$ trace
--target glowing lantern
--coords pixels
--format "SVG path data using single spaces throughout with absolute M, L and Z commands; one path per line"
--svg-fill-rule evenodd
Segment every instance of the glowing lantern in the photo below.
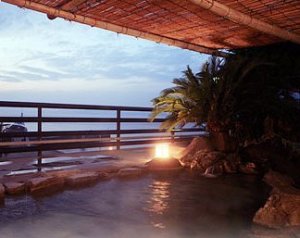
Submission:
M 168 159 L 170 158 L 169 149 L 169 145 L 167 144 L 157 144 L 155 148 L 155 158 L 162 159 Z
M 181 164 L 178 160 L 174 158 L 170 155 L 169 144 L 165 143 L 160 143 L 162 144 L 157 144 L 155 147 L 155 157 L 151 160 L 146 163 L 149 171 L 177 171 L 183 169 L 182 165 Z

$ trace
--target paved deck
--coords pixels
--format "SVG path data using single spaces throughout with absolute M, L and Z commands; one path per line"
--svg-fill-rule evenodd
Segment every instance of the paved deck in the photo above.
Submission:
M 154 147 L 150 148 L 130 149 L 117 150 L 95 151 L 91 152 L 79 151 L 52 151 L 43 153 L 43 161 L 44 165 L 42 168 L 42 172 L 47 173 L 58 173 L 64 171 L 80 170 L 81 171 L 91 171 L 95 170 L 111 171 L 118 170 L 125 167 L 141 167 L 154 156 Z M 20 153 L 16 154 L 9 154 L 1 158 L 0 159 L 0 182 L 27 180 L 28 178 L 37 176 L 38 173 L 36 165 L 37 159 L 37 153 Z M 184 147 L 181 145 L 173 145 L 170 149 L 173 157 L 179 157 L 180 153 Z

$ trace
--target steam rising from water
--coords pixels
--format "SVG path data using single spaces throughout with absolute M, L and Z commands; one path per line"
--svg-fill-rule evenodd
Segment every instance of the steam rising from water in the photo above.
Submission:
M 254 182 L 254 178 L 245 177 L 239 178 L 233 177 L 213 179 L 214 180 L 196 177 L 190 174 L 183 173 L 172 177 L 150 175 L 136 180 L 111 180 L 100 183 L 93 187 L 77 190 L 68 190 L 50 197 L 34 198 L 27 196 L 7 199 L 5 207 L 0 208 L 0 237 L 13 238 L 94 238 L 102 237 L 147 238 L 155 237 L 159 238 L 204 237 L 244 237 L 249 230 L 251 217 L 260 204 L 262 199 L 257 198 L 257 194 L 262 194 L 265 189 L 262 184 Z

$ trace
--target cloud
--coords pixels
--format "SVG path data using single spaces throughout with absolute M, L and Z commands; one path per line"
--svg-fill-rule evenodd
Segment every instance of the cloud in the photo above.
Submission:
M 20 82 L 23 80 L 21 80 L 17 77 L 9 75 L 4 74 L 0 74 L 0 83 L 1 81 L 4 82 Z
M 105 102 L 110 102 L 116 103 L 117 98 L 123 102 L 125 97 L 128 102 L 137 102 L 136 98 L 143 98 L 142 103 L 149 101 L 160 92 L 163 88 L 171 86 L 172 79 L 181 76 L 181 72 L 189 65 L 195 70 L 199 70 L 200 64 L 208 57 L 198 53 L 158 44 L 145 40 L 138 40 L 132 37 L 122 35 L 76 23 L 71 23 L 61 19 L 50 20 L 43 14 L 18 8 L 1 2 L 0 21 L 0 85 L 5 84 L 5 95 L 0 86 L 1 100 L 10 99 L 14 96 L 19 99 L 21 94 L 24 101 L 33 99 L 32 95 L 40 95 L 36 100 L 41 100 L 43 92 L 48 101 L 69 99 L 69 101 L 78 100 L 93 102 L 94 98 L 99 100 L 99 95 L 106 95 Z M 62 90 L 64 94 L 58 95 L 58 90 Z M 113 92 L 119 92 L 117 97 Z M 12 92 L 9 97 L 9 89 Z

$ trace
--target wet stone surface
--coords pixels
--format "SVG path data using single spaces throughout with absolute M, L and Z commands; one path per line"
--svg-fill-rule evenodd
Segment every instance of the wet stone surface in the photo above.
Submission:
M 88 185 L 92 183 L 95 183 L 99 178 L 99 174 L 95 172 L 87 172 L 83 173 L 72 175 L 68 177 L 65 179 L 67 187 L 68 186 L 74 187 L 77 186 L 83 186 Z
M 25 192 L 25 183 L 21 182 L 8 182 L 4 184 L 6 194 L 11 195 L 16 195 L 21 194 Z
M 143 170 L 140 168 L 123 168 L 125 169 L 120 169 L 117 174 L 120 177 L 134 177 L 141 176 L 143 174 Z
M 51 193 L 55 191 L 61 190 L 64 186 L 64 180 L 63 178 L 55 177 L 47 176 L 49 177 L 39 177 L 30 179 L 27 183 L 28 188 L 31 193 L 39 195 Z

